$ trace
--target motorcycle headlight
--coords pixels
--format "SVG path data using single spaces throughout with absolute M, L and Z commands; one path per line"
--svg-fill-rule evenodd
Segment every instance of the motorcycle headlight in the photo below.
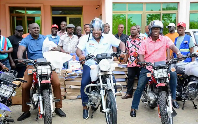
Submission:
M 100 70 L 103 71 L 109 71 L 109 70 L 111 67 L 110 62 L 106 59 L 104 59 L 100 61 L 99 66 Z
M 37 73 L 40 74 L 48 74 L 48 76 L 51 72 L 51 67 L 47 65 L 48 66 L 38 66 L 37 69 Z

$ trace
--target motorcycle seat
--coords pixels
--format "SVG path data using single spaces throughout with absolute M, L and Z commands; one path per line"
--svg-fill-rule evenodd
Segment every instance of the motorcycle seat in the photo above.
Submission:
M 35 61 L 40 62 L 46 62 L 48 61 L 44 58 L 39 58 Z

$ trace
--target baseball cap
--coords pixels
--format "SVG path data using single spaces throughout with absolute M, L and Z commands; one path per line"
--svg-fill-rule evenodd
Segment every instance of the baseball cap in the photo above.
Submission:
M 186 27 L 186 23 L 182 22 L 179 22 L 177 26 L 178 27 L 179 26 Z
M 24 28 L 20 25 L 19 25 L 17 26 L 16 26 L 15 30 L 22 31 L 23 29 Z
M 175 24 L 173 23 L 169 23 L 168 27 L 169 26 L 174 26 L 175 28 Z
M 69 24 L 65 27 L 70 28 L 74 28 L 76 27 L 72 24 Z
M 58 30 L 58 25 L 54 24 L 50 27 L 53 28 L 57 28 Z

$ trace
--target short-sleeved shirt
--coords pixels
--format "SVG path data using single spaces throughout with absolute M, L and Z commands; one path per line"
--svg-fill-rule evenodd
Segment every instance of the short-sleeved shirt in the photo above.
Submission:
M 63 47 L 63 49 L 65 52 L 74 53 L 76 52 L 77 46 L 77 45 L 79 41 L 78 37 L 75 35 L 74 35 L 71 37 L 68 36 L 68 34 L 64 34 L 66 35 L 61 36 L 58 44 L 59 46 Z
M 93 37 L 91 33 L 90 36 L 90 38 L 89 35 L 85 35 L 81 38 L 77 47 L 81 50 L 85 52 L 85 55 L 91 54 L 96 56 L 97 54 L 106 53 L 111 53 L 113 52 L 112 47 L 115 46 L 113 47 L 118 47 L 120 43 L 120 40 L 116 38 L 115 37 L 114 35 L 110 34 L 102 34 L 99 44 Z M 88 42 L 88 37 L 89 37 L 89 41 Z
M 8 58 L 8 54 L 7 53 L 5 54 L 0 54 L 0 60 Z M 10 48 L 12 47 L 12 44 L 11 44 L 9 39 L 7 37 L 6 39 L 7 43 L 7 47 Z M 1 36 L 0 41 L 0 43 L 2 42 L 3 36 Z M 0 48 L 4 48 L 1 46 L 1 43 L 0 46 Z M 1 51 L 2 51 L 2 50 L 1 49 Z
M 54 43 L 58 45 L 60 38 L 59 36 L 46 35 L 49 39 L 49 41 L 53 41 Z
M 62 36 L 68 33 L 66 31 L 63 33 L 60 31 L 58 31 L 57 34 L 57 36 L 61 37 Z
M 172 44 L 173 46 L 173 44 L 172 40 L 168 37 L 159 35 L 159 38 L 155 41 L 153 41 L 151 37 L 149 37 L 145 40 L 142 43 L 141 41 L 141 46 L 138 52 L 138 54 L 140 54 L 144 55 L 145 62 L 150 62 L 152 63 L 162 61 L 166 61 L 166 52 L 167 48 L 169 48 Z
M 176 43 L 176 46 L 179 50 L 181 43 L 182 43 L 185 36 L 179 36 Z M 195 46 L 194 42 L 191 36 L 190 39 L 189 48 L 191 48 Z
M 39 35 L 38 39 L 34 39 L 31 35 L 29 35 L 21 41 L 20 45 L 26 47 L 28 58 L 28 59 L 35 60 L 41 58 L 43 58 L 42 49 L 43 43 L 46 37 L 46 36 L 39 34 Z
M 138 60 L 139 58 L 138 51 L 140 48 L 141 43 L 141 39 L 140 38 L 132 39 L 132 38 L 130 35 L 127 41 L 126 48 L 128 52 L 129 57 L 128 58 L 128 67 L 137 67 L 135 66 L 139 67 L 139 65 L 137 65 Z
M 17 55 L 19 45 L 23 38 L 21 37 L 15 36 L 17 35 L 11 35 L 13 36 L 9 36 L 8 38 L 10 41 L 13 47 L 13 52 L 11 54 L 12 59 L 17 59 L 18 58 Z M 23 59 L 26 59 L 26 50 L 23 54 Z

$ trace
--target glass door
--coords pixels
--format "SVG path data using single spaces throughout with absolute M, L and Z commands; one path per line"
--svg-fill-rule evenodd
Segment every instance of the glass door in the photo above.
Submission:
M 82 17 L 67 17 L 67 24 L 73 24 L 75 26 L 74 33 L 75 35 L 76 33 L 76 28 L 77 26 L 81 26 L 83 29 L 82 24 Z M 83 30 L 82 29 L 82 31 L 83 31 Z

